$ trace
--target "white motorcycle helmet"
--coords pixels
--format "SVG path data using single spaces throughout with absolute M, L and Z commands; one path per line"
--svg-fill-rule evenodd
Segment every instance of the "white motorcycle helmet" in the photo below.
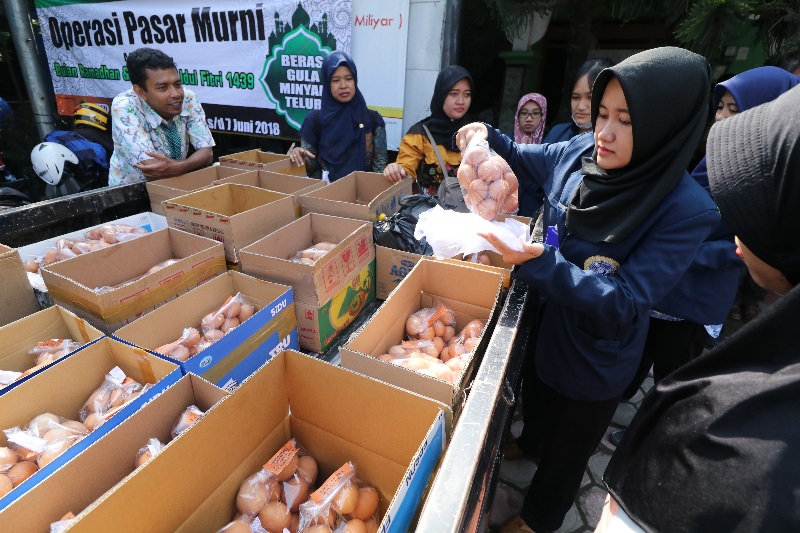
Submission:
M 31 153 L 31 160 L 34 171 L 40 178 L 48 184 L 56 186 L 61 182 L 63 175 L 66 163 L 70 162 L 77 165 L 79 161 L 78 157 L 70 150 L 64 146 L 60 144 L 52 142 L 44 142 L 35 146 Z

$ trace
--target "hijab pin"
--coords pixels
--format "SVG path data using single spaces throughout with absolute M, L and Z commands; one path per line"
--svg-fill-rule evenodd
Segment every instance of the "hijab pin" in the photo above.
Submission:
M 364 124 L 363 123 L 359 123 L 359 128 L 363 129 L 364 128 Z

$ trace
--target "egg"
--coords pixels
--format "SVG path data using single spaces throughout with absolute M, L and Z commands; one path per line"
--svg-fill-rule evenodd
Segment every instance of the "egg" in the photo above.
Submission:
M 351 482 L 347 482 L 335 495 L 331 505 L 333 510 L 341 514 L 347 515 L 353 512 L 356 508 L 359 495 L 357 486 Z
M 281 499 L 293 513 L 298 512 L 300 504 L 308 500 L 309 496 L 309 482 L 299 476 L 296 475 L 282 483 Z
M 296 454 L 283 468 L 276 476 L 278 482 L 282 482 L 287 480 L 292 477 L 295 473 L 299 463 L 299 459 Z
M 120 387 L 119 387 L 112 390 L 109 399 L 109 403 L 111 408 L 118 407 L 124 404 L 127 398 L 126 390 Z
M 430 357 L 437 358 L 440 352 L 437 348 L 435 343 L 431 340 L 432 341 L 422 341 L 419 346 L 419 350 L 425 355 Z M 436 339 L 436 337 L 433 338 Z
M 83 423 L 89 431 L 92 431 L 102 424 L 103 420 L 96 412 L 92 412 L 84 419 Z
M 453 372 L 456 376 L 462 372 L 464 364 L 460 358 L 452 358 L 445 363 Z
M 62 426 L 62 427 L 55 428 L 47 431 L 42 437 L 48 444 L 52 444 L 56 442 L 61 441 L 68 439 L 74 439 L 76 436 L 75 432 L 67 428 Z
M 249 524 L 243 521 L 235 520 L 226 525 L 223 529 L 220 530 L 220 533 L 251 533 L 251 529 Z
M 310 258 L 301 258 L 294 261 L 302 264 L 312 266 L 316 263 L 315 262 L 314 260 Z
M 485 162 L 489 159 L 488 151 L 484 148 L 479 146 L 475 146 L 470 149 L 468 149 L 464 155 L 463 160 L 474 168 L 478 168 Z
M 478 263 L 486 265 L 491 266 L 491 260 L 488 254 L 484 253 L 478 253 L 476 257 L 476 259 Z
M 481 179 L 487 182 L 500 179 L 503 175 L 505 169 L 501 161 L 494 159 L 489 159 L 477 167 L 477 176 Z
M 511 213 L 515 211 L 518 207 L 518 198 L 516 193 L 512 193 L 507 196 L 501 208 L 502 211 L 506 213 Z
M 38 457 L 37 462 L 39 468 L 43 468 L 55 459 L 70 447 L 75 441 L 71 439 L 56 442 L 47 446 L 47 449 Z
M 431 327 L 427 327 L 419 333 L 418 338 L 424 340 L 432 340 L 435 336 L 435 332 L 433 328 Z
M 261 525 L 270 533 L 281 533 L 284 528 L 288 528 L 291 522 L 291 515 L 287 506 L 280 502 L 268 502 L 258 514 Z
M 499 206 L 496 200 L 492 198 L 488 198 L 475 207 L 474 213 L 478 215 L 486 220 L 492 220 L 496 217 L 499 212 Z
M 14 487 L 18 486 L 36 472 L 39 471 L 37 465 L 29 461 L 22 461 L 12 466 L 6 474 L 11 481 Z
M 313 484 L 316 480 L 318 469 L 318 465 L 315 459 L 309 455 L 305 455 L 298 458 L 297 474 L 305 479 L 309 484 Z
M 10 492 L 13 488 L 13 484 L 10 478 L 4 474 L 0 474 L 0 498 L 1 498 Z
M 201 336 L 199 331 L 195 328 L 186 328 L 183 333 L 182 338 L 182 344 L 187 347 L 192 347 L 197 345 L 200 341 Z
M 419 317 L 415 315 L 408 316 L 406 323 L 406 332 L 410 335 L 415 337 L 427 327 L 423 320 Z
M 151 459 L 152 459 L 152 454 L 149 449 L 145 449 L 142 453 L 137 454 L 136 458 L 135 463 L 136 468 L 140 467 Z
M 366 486 L 358 489 L 358 502 L 356 508 L 351 514 L 351 516 L 360 520 L 365 521 L 371 518 L 377 511 L 379 500 L 379 495 L 376 489 L 373 487 Z
M 242 304 L 240 310 L 238 317 L 241 323 L 252 317 L 255 312 L 255 310 L 253 306 L 249 304 Z
M 239 326 L 240 322 L 238 318 L 233 317 L 231 318 L 227 318 L 224 322 L 221 328 L 220 328 L 223 333 L 226 333 L 231 330 Z
M 433 341 L 435 348 L 436 351 L 435 356 L 438 357 L 441 353 L 445 346 L 445 343 L 443 339 L 439 336 L 435 337 L 434 337 Z
M 109 389 L 101 388 L 90 395 L 90 396 L 85 405 L 86 408 L 91 412 L 105 412 L 109 404 L 109 400 L 111 392 Z
M 174 359 L 184 362 L 190 358 L 191 354 L 189 348 L 181 344 L 176 344 L 170 348 L 165 355 Z
M 337 528 L 337 533 L 366 533 L 366 525 L 362 520 L 358 519 L 350 519 L 342 526 L 344 527 Z
M 378 355 L 378 359 L 384 362 L 391 363 L 395 359 L 392 355 L 388 354 L 383 354 L 379 356 Z
M 201 326 L 204 331 L 208 329 L 219 329 L 225 321 L 225 317 L 221 314 L 211 313 L 204 317 L 201 321 Z
M 451 369 L 442 363 L 438 363 L 430 366 L 428 370 L 437 378 L 444 381 L 450 382 L 454 382 L 455 377 Z
M 328 252 L 329 251 L 321 250 L 318 250 L 314 251 L 312 256 L 311 258 L 312 260 L 317 261 L 327 254 Z
M 41 263 L 43 266 L 47 266 L 56 262 L 57 262 L 57 250 L 53 249 L 48 249 L 45 253 L 42 259 Z
M 445 331 L 446 326 L 443 321 L 439 320 L 436 320 L 433 324 L 432 328 L 433 327 L 435 334 L 435 336 L 440 337 L 442 337 Z
M 446 310 L 444 314 L 442 315 L 440 319 L 446 326 L 450 326 L 454 328 L 456 325 L 456 321 L 455 316 L 452 311 Z
M 424 360 L 421 358 L 410 358 L 400 362 L 400 365 L 411 370 L 415 370 L 417 371 L 421 370 L 426 369 L 430 366 L 429 362 Z
M 459 167 L 457 172 L 457 176 L 458 180 L 460 186 L 467 188 L 470 182 L 476 179 L 476 175 L 474 171 L 472 166 L 467 163 L 462 163 Z
M 508 183 L 509 187 L 509 194 L 515 193 L 518 189 L 518 180 L 516 176 L 513 172 L 507 172 L 503 175 L 503 179 Z
M 477 344 L 478 343 L 478 339 L 474 337 L 468 337 L 464 342 L 464 346 L 468 351 L 472 351 Z
M 479 320 L 471 320 L 465 327 L 463 331 L 466 337 L 479 337 L 483 329 L 483 323 Z
M 439 357 L 442 361 L 446 362 L 452 359 L 449 348 L 450 347 L 446 346 L 441 350 Z
M 245 514 L 253 515 L 257 513 L 266 505 L 269 500 L 269 495 L 267 487 L 259 477 L 258 473 L 246 479 L 241 485 L 237 495 L 236 502 L 237 509 L 241 512 Z
M 329 251 L 333 250 L 334 247 L 335 249 L 336 243 L 326 242 L 320 242 L 314 245 L 314 246 L 320 250 Z
M 406 350 L 403 346 L 399 345 L 395 345 L 395 346 L 390 347 L 388 351 L 388 354 L 396 358 L 399 357 L 404 357 L 406 354 Z
M 509 193 L 509 186 L 507 182 L 503 179 L 496 179 L 489 184 L 489 196 L 494 199 L 498 201 L 503 202 Z
M 19 460 L 17 453 L 13 450 L 7 447 L 0 447 L 0 471 L 5 470 L 5 466 L 11 465 L 17 463 Z
M 214 342 L 218 340 L 224 336 L 224 334 L 220 329 L 216 329 L 205 330 L 203 336 L 206 341 Z
M 58 417 L 51 413 L 44 413 L 33 418 L 28 425 L 28 428 L 34 432 L 38 436 L 43 436 L 48 430 L 56 428 L 60 426 L 60 422 Z
M 30 259 L 23 264 L 24 268 L 27 272 L 34 273 L 38 272 L 39 268 L 39 264 L 33 259 Z
M 308 524 L 317 525 L 322 525 L 332 527 L 336 520 L 336 514 L 334 510 L 329 507 L 326 509 L 318 509 L 313 507 L 308 514 L 304 509 L 304 517 Z M 304 529 L 304 533 L 308 531 L 308 529 Z
M 378 524 L 375 519 L 370 519 L 365 522 L 365 524 L 367 533 L 377 533 L 379 525 Z
M 333 533 L 330 527 L 326 525 L 322 525 L 318 524 L 319 525 L 312 525 L 304 529 L 302 533 Z
M 447 342 L 451 339 L 452 339 L 455 334 L 455 329 L 451 326 L 446 326 L 444 332 L 442 336 L 442 341 Z
M 450 353 L 452 357 L 458 357 L 465 354 L 469 353 L 469 352 L 462 343 L 453 343 L 450 347 Z

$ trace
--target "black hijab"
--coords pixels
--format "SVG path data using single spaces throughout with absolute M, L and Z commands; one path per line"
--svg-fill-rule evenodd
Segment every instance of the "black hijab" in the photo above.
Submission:
M 619 80 L 628 105 L 633 133 L 633 151 L 630 163 L 624 168 L 606 171 L 596 163 L 596 149 L 591 158 L 584 158 L 582 172 L 584 177 L 568 207 L 566 225 L 569 233 L 593 242 L 619 242 L 629 235 L 673 189 L 683 176 L 703 132 L 708 109 L 708 95 L 710 88 L 710 67 L 703 57 L 680 48 L 662 47 L 639 53 L 601 72 L 594 83 L 592 95 L 592 124 L 596 122 L 600 100 L 609 82 L 614 77 Z
M 469 119 L 465 116 L 456 121 L 449 118 L 445 113 L 443 108 L 446 97 L 454 85 L 463 79 L 468 79 L 471 89 L 473 85 L 473 80 L 469 72 L 461 66 L 451 65 L 442 70 L 438 75 L 430 105 L 431 115 L 412 126 L 407 133 L 425 134 L 422 126 L 425 125 L 430 131 L 437 145 L 442 145 L 451 150 L 456 150 L 453 139 L 456 132 L 463 126 L 469 123 Z

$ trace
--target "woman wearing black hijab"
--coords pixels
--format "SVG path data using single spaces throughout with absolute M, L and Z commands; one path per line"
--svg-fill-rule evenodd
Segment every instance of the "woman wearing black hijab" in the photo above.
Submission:
M 490 147 L 506 159 L 520 180 L 532 180 L 545 189 L 544 225 L 558 236 L 554 244 L 526 244 L 521 252 L 511 250 L 491 234 L 485 236 L 503 255 L 505 261 L 519 265 L 514 278 L 530 285 L 540 296 L 539 318 L 523 378 L 523 432 L 515 444 L 529 456 L 541 458 L 519 516 L 504 526 L 502 533 L 558 530 L 577 493 L 589 458 L 598 445 L 616 409 L 620 396 L 636 372 L 646 336 L 650 309 L 661 300 L 688 267 L 698 247 L 720 220 L 712 200 L 685 170 L 703 131 L 710 83 L 708 63 L 700 56 L 679 48 L 664 47 L 639 53 L 599 74 L 593 87 L 591 112 L 594 132 L 562 143 L 538 145 L 517 145 L 497 131 L 479 123 L 459 131 L 458 144 L 463 147 L 471 134 L 487 134 Z
M 800 459 L 800 423 L 800 331 L 797 326 L 800 310 L 800 180 L 800 86 L 774 100 L 713 125 L 708 137 L 707 160 L 710 188 L 722 216 L 736 234 L 737 251 L 758 285 L 782 297 L 767 310 L 709 353 L 694 360 L 662 380 L 648 393 L 606 469 L 604 480 L 613 499 L 609 500 L 597 531 L 611 531 L 610 524 L 629 522 L 629 531 L 720 533 L 779 532 L 800 531 Z
M 438 75 L 430 105 L 431 115 L 412 126 L 402 139 L 396 162 L 388 165 L 384 171 L 384 175 L 388 181 L 397 182 L 408 176 L 415 180 L 419 190 L 436 196 L 443 174 L 438 159 L 423 127 L 427 127 L 433 138 L 445 163 L 448 175 L 455 176 L 461 161 L 461 155 L 457 147 L 453 146 L 453 138 L 457 130 L 468 123 L 466 116 L 470 106 L 473 81 L 468 71 L 462 67 L 453 65 L 446 68 Z

